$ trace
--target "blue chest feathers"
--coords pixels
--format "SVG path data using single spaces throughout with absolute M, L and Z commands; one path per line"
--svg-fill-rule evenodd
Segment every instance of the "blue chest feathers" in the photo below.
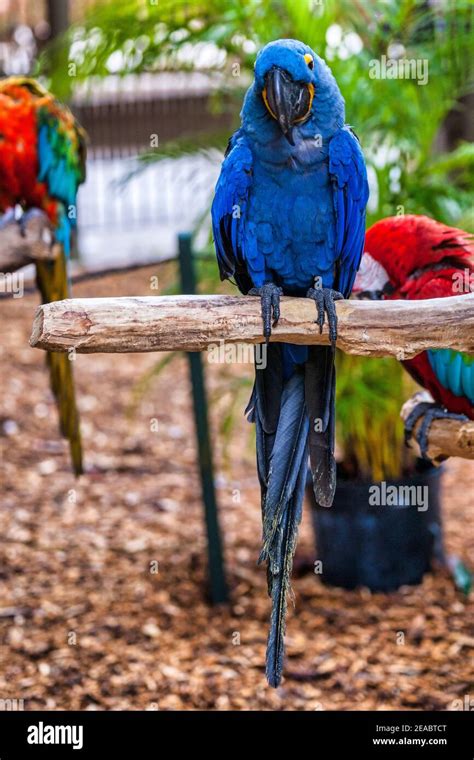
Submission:
M 270 279 L 279 284 L 287 291 L 305 291 L 312 285 L 315 276 L 321 277 L 323 287 L 330 287 L 334 284 L 335 240 L 335 218 L 330 177 L 326 160 L 321 160 L 309 166 L 290 158 L 286 164 L 278 165 L 262 162 L 255 158 L 253 180 L 249 200 L 247 220 L 247 237 L 252 239 L 254 251 L 258 260 L 264 264 L 264 272 L 254 273 L 260 278 Z

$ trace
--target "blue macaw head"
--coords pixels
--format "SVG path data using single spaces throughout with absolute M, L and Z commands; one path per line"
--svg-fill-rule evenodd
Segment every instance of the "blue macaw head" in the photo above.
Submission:
M 344 102 L 332 73 L 324 61 L 307 45 L 299 41 L 290 39 L 282 39 L 267 44 L 258 54 L 255 65 L 255 80 L 251 89 L 253 94 L 265 107 L 265 116 L 269 119 L 277 122 L 290 145 L 294 145 L 294 130 L 312 121 L 315 128 L 333 125 L 338 129 L 344 122 Z M 248 104 L 243 111 L 244 118 L 254 115 L 250 111 L 255 110 L 255 104 Z M 262 115 L 260 107 L 258 116 Z

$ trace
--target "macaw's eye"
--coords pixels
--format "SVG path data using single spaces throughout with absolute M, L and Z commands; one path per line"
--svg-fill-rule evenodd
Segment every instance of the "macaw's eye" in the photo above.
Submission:
M 312 70 L 314 69 L 314 60 L 311 54 L 306 54 L 305 53 L 304 58 L 309 68 Z

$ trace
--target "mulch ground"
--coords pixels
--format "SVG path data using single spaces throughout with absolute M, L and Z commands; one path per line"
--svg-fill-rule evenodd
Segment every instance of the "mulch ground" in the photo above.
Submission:
M 27 346 L 37 296 L 0 301 L 2 322 L 0 431 L 2 484 L 0 519 L 0 698 L 24 699 L 25 709 L 221 709 L 357 710 L 362 709 L 449 709 L 474 690 L 474 633 L 472 604 L 457 591 L 444 571 L 426 577 L 422 585 L 386 595 L 326 588 L 311 570 L 315 544 L 307 513 L 300 534 L 294 577 L 295 606 L 289 608 L 286 676 L 278 691 L 265 686 L 264 659 L 269 610 L 264 569 L 256 566 L 260 540 L 260 511 L 250 428 L 242 415 L 252 370 L 249 366 L 206 365 L 210 396 L 218 491 L 231 599 L 230 605 L 212 609 L 207 601 L 205 540 L 186 361 L 178 356 L 154 379 L 131 411 L 134 387 L 159 360 L 157 355 L 80 355 L 74 363 L 88 473 L 75 482 L 70 472 L 66 447 L 60 439 L 42 353 Z M 444 479 L 444 513 L 447 551 L 474 561 L 473 500 L 474 464 L 454 459 L 447 464 Z M 157 270 L 147 269 L 76 285 L 75 296 L 150 294 L 149 279 Z M 235 427 L 229 443 L 218 432 L 218 422 L 237 401 Z M 169 266 L 159 270 L 160 278 L 170 278 Z

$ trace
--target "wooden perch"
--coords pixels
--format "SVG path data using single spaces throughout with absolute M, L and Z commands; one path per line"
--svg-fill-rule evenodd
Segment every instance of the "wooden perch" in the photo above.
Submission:
M 449 419 L 433 420 L 428 435 L 428 449 L 427 453 L 430 459 L 435 462 L 440 462 L 448 457 L 455 456 L 467 459 L 474 459 L 474 421 L 460 421 Z M 418 403 L 426 401 L 434 402 L 431 396 L 427 391 L 415 393 L 403 406 L 401 412 L 401 417 L 405 421 L 410 413 Z M 415 435 L 422 423 L 423 416 L 417 422 L 414 429 Z M 410 444 L 419 449 L 415 437 L 413 437 Z
M 0 273 L 6 274 L 17 270 L 36 260 L 55 259 L 60 248 L 56 245 L 52 245 L 52 234 L 50 224 L 45 214 L 38 214 L 30 218 L 26 223 L 24 237 L 21 233 L 19 224 L 13 220 L 0 230 Z
M 134 297 L 70 299 L 42 305 L 37 309 L 30 344 L 35 347 L 47 350 L 66 351 L 72 348 L 81 353 L 105 352 L 110 353 L 184 350 L 199 351 L 223 341 L 228 342 L 263 343 L 259 297 L 207 296 L 177 296 L 173 297 Z M 400 360 L 409 358 L 426 349 L 446 347 L 474 353 L 474 293 L 462 296 L 420 301 L 341 301 L 336 304 L 339 323 L 338 347 L 348 353 L 375 356 L 393 356 Z M 315 323 L 316 309 L 314 302 L 307 299 L 282 298 L 280 323 L 273 331 L 271 340 L 301 344 L 328 344 L 327 325 L 321 336 Z

